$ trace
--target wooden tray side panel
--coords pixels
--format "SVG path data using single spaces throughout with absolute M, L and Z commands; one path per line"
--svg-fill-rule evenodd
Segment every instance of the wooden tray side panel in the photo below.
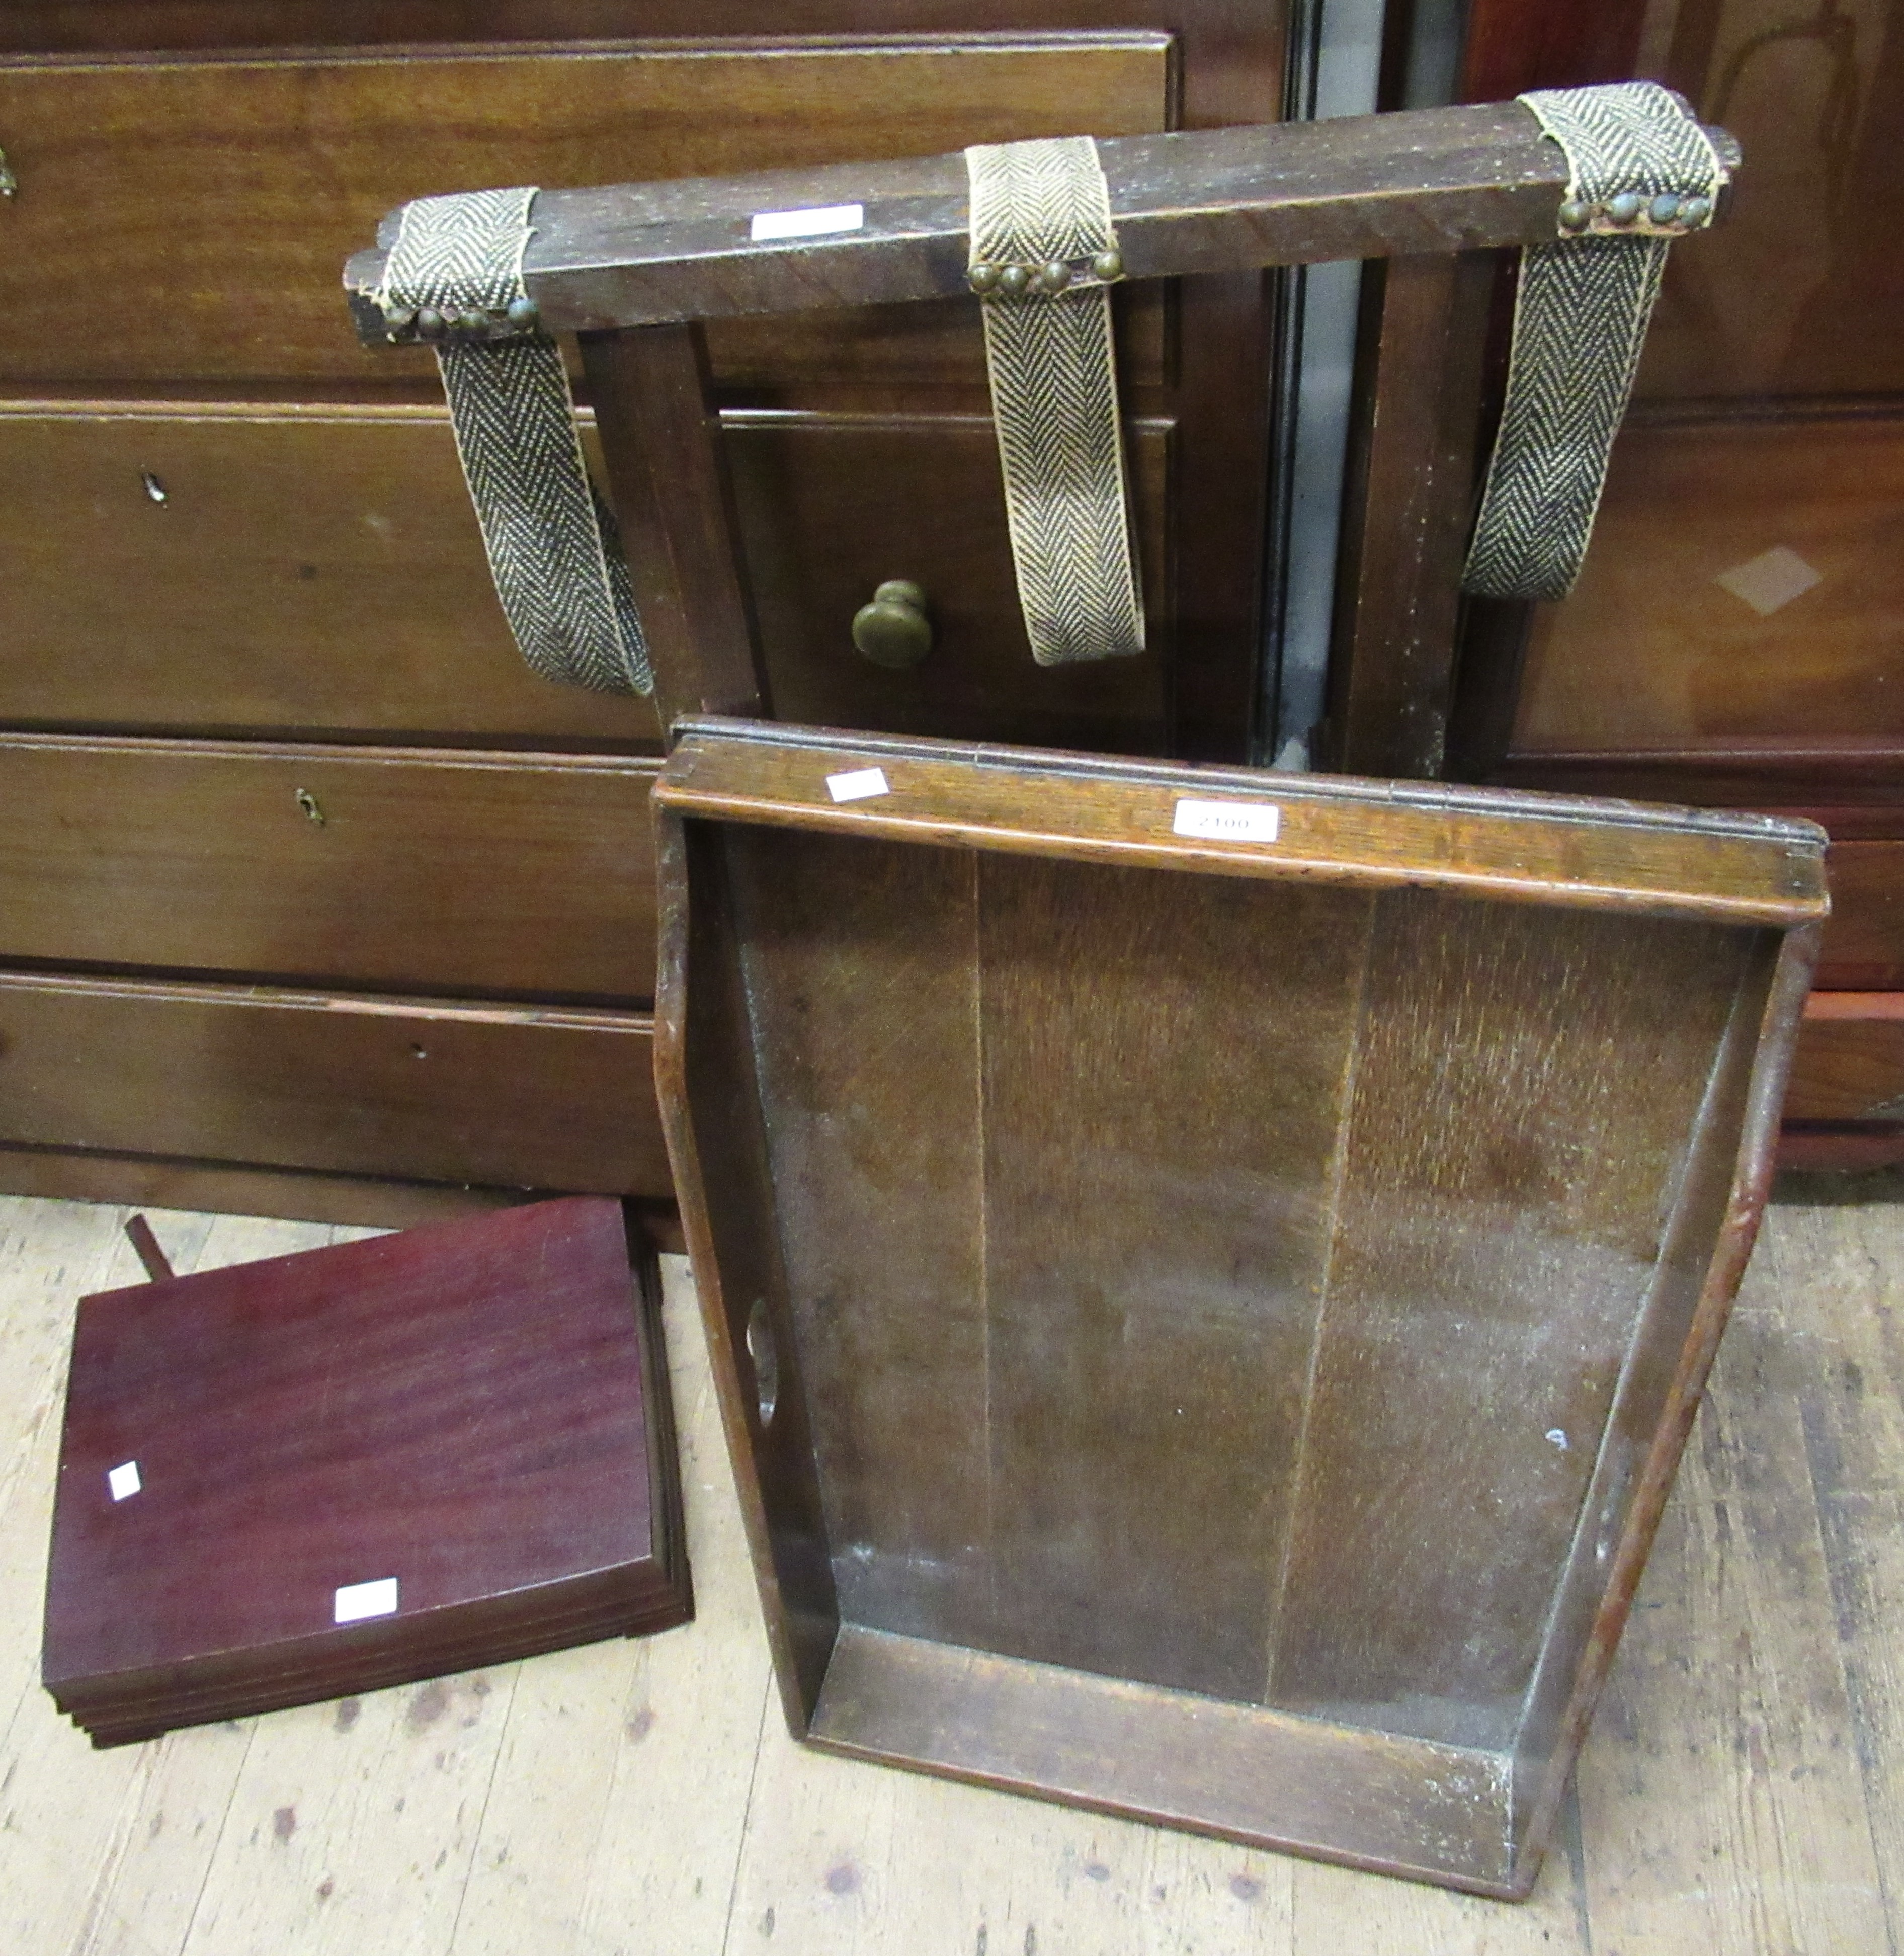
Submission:
M 1651 1290 L 1636 1326 L 1545 1638 L 1540 1664 L 1527 1699 L 1515 1746 L 1517 1850 L 1538 1853 L 1546 1844 L 1528 1835 L 1542 1791 L 1556 1791 L 1570 1769 L 1574 1749 L 1565 1745 L 1565 1715 L 1577 1687 L 1597 1617 L 1606 1604 L 1613 1556 L 1642 1490 L 1642 1473 L 1663 1428 L 1675 1378 L 1684 1361 L 1737 1189 L 1742 1152 L 1739 1137 L 1746 1122 L 1764 1021 L 1783 941 L 1777 933 L 1760 932 L 1750 948 L 1711 1073 L 1654 1271 Z M 1630 1596 L 1618 1601 L 1622 1617 Z
M 677 747 L 655 792 L 661 804 L 701 816 L 967 846 L 991 852 L 1116 861 L 1225 875 L 1391 887 L 1430 887 L 1549 908 L 1612 908 L 1786 927 L 1822 919 L 1828 912 L 1820 860 L 1824 831 L 1808 822 L 1450 787 L 1213 767 L 1188 773 L 1171 763 L 760 724 L 705 717 L 676 725 Z M 1187 838 L 1175 827 L 1178 800 L 1215 795 L 1277 809 L 1277 832 Z M 876 799 L 833 801 L 829 775 L 880 764 L 888 790 Z
M 1609 1411 L 1752 933 L 1710 926 L 1472 902 L 1409 892 L 1384 898 L 1372 957 L 1357 1090 L 1271 1702 L 1345 1723 L 1490 1748 L 1511 1743 Z
M 810 1737 L 820 1747 L 1128 1816 L 1503 1898 L 1516 1892 L 1510 1838 L 1512 1788 L 1504 1757 L 1322 1722 L 1114 1679 L 843 1626 Z
M 793 1731 L 805 1732 L 838 1629 L 838 1609 L 814 1465 L 815 1451 L 782 1259 L 755 1065 L 721 835 L 660 814 L 657 825 L 660 933 L 656 1031 L 656 1085 L 686 1232 L 784 1709 Z
M 1373 899 L 1363 891 L 1234 882 L 1110 866 L 988 856 L 981 860 L 985 1253 L 998 1607 L 988 1645 L 1006 1654 L 1252 1702 L 1260 1698 L 1326 1260 L 1336 1153 Z
M 974 857 L 960 852 L 765 830 L 734 830 L 727 842 L 780 1236 L 809 1399 L 843 1619 L 954 1642 L 985 1641 L 993 1616 L 986 1286 L 982 1257 Z
M 1530 1888 L 1542 1849 L 1553 1830 L 1569 1775 L 1618 1645 L 1769 1198 L 1776 1153 L 1779 1113 L 1796 1033 L 1819 954 L 1820 931 L 1812 926 L 1783 935 L 1760 1014 L 1724 1215 L 1683 1341 L 1674 1349 L 1644 1349 L 1647 1361 L 1669 1376 L 1655 1387 L 1658 1415 L 1647 1430 L 1636 1416 L 1632 1423 L 1647 1447 L 1634 1500 L 1610 1551 L 1605 1581 L 1543 1780 L 1537 1783 L 1527 1768 L 1526 1744 L 1515 1769 L 1528 1783 L 1516 1788 L 1516 1831 L 1521 1838 L 1518 1890 Z M 1726 1080 L 1723 1062 L 1712 1098 L 1723 1115 L 1724 1093 L 1735 1090 L 1737 1062 Z M 1538 1693 L 1530 1697 L 1529 1726 L 1543 1710 Z M 1758 962 L 1761 973 L 1772 948 L 1761 943 Z M 1741 988 L 1748 1002 L 1756 987 Z

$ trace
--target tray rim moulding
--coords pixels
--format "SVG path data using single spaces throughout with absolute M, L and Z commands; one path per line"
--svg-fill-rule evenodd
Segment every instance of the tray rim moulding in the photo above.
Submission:
M 663 911 L 656 1063 L 664 1122 L 783 1702 L 793 1734 L 821 1749 L 1509 1899 L 1530 1891 L 1641 1571 L 1766 1199 L 1778 1105 L 1827 902 L 1821 830 L 1805 822 L 1507 792 L 1185 765 L 704 718 L 684 720 L 655 794 Z M 1662 1209 L 1589 1446 L 1510 1737 L 1482 1740 L 1346 1704 L 1300 1708 L 1133 1674 L 935 1633 L 930 1624 L 854 1619 L 840 1598 L 873 1595 L 840 1560 L 827 1516 L 847 1478 L 839 1396 L 859 1390 L 809 1349 L 819 1320 L 788 1274 L 788 1205 L 827 1220 L 785 1163 L 796 1119 L 849 1126 L 859 1110 L 785 1099 L 790 1069 L 819 1063 L 790 1035 L 774 1056 L 776 1016 L 813 1003 L 771 962 L 817 913 L 787 892 L 810 865 L 824 905 L 856 837 L 869 847 L 852 861 L 899 864 L 914 847 L 970 863 L 973 915 L 1022 875 L 1102 895 L 1123 868 L 1222 882 L 1240 896 L 1357 901 L 1411 929 L 1448 903 L 1502 907 L 1458 916 L 1514 942 L 1613 945 L 1631 967 L 1660 945 L 1698 947 L 1685 969 L 1715 974 L 1679 1039 L 1691 1111 L 1660 1190 Z M 1274 808 L 1273 839 L 1176 833 L 1175 804 L 1184 797 Z M 1349 1046 L 1373 1051 L 1367 939 Z M 884 790 L 836 801 L 827 778 L 878 768 Z M 1335 1118 L 1341 1148 L 1358 1103 L 1345 1086 Z M 830 957 L 859 926 L 819 920 Z M 1348 1231 L 1336 1185 L 1327 1240 Z M 906 974 L 903 950 L 879 970 L 888 985 Z M 887 1058 L 872 1032 L 854 1066 Z M 988 1340 L 1004 1308 L 986 1294 Z

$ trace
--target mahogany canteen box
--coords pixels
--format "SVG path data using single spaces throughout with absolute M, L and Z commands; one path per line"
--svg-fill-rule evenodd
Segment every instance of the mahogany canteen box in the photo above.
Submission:
M 653 1248 L 617 1201 L 575 1197 L 93 1295 L 79 1305 L 66 1404 L 46 1598 L 43 1679 L 56 1703 L 102 1746 L 684 1623 L 692 1614 Z
M 1767 1193 L 1770 1138 L 1825 902 L 1820 829 L 1805 822 L 1447 787 L 1213 769 L 704 718 L 685 721 L 657 790 L 663 929 L 657 1063 L 667 1134 L 784 1706 L 795 1734 L 824 1749 L 1503 1898 L 1527 1894 L 1639 1576 Z

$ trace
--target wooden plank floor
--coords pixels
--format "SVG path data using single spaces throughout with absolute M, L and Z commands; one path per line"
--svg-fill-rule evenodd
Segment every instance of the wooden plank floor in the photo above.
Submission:
M 140 1276 L 111 1207 L 0 1197 L 0 1951 L 24 1956 L 698 1956 L 708 1951 L 971 1956 L 1849 1956 L 1896 1950 L 1904 1907 L 1904 1359 L 1892 1308 L 1904 1289 L 1904 1181 L 1789 1184 L 1754 1263 L 1581 1774 L 1564 1844 L 1526 1905 L 1493 1904 L 804 1753 L 781 1726 L 684 1265 L 670 1267 L 668 1316 L 700 1618 L 689 1629 L 96 1755 L 36 1684 L 39 1608 L 65 1351 L 76 1296 Z M 159 1235 L 181 1270 L 314 1246 L 352 1232 L 314 1226 L 154 1212 Z

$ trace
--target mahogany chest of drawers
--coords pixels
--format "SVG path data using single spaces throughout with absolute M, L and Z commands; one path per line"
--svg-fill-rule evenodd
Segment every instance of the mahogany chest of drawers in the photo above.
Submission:
M 551 1190 L 668 1197 L 650 1071 L 654 905 L 648 798 L 660 745 L 648 704 L 553 687 L 522 667 L 495 604 L 429 357 L 361 350 L 337 287 L 341 263 L 391 205 L 419 194 L 515 183 L 563 185 L 938 151 L 972 142 L 1274 118 L 1281 90 L 1280 21 L 1237 24 L 1215 0 L 1150 5 L 641 5 L 623 0 L 413 5 L 21 5 L 0 23 L 0 147 L 17 190 L 0 208 L 16 308 L 0 372 L 0 1187 L 379 1222 Z M 787 718 L 1132 752 L 1244 753 L 1254 677 L 1257 500 L 1265 470 L 1269 309 L 1256 278 L 1131 298 L 1118 319 L 1155 645 L 1143 658 L 1045 671 L 1023 645 L 973 304 L 727 325 L 712 345 L 764 657 Z M 891 577 L 925 587 L 935 637 L 925 663 L 897 673 L 854 651 L 851 617 Z

